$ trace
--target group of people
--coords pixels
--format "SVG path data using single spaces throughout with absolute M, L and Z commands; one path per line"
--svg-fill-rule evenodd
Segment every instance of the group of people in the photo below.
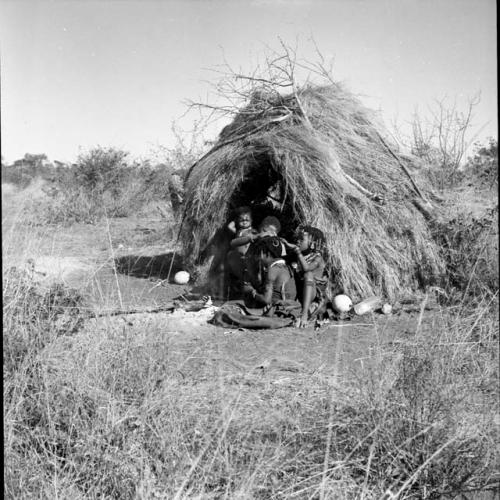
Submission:
M 294 312 L 298 326 L 306 326 L 324 307 L 326 299 L 325 293 L 328 281 L 325 259 L 326 243 L 324 233 L 313 226 L 300 225 L 295 231 L 292 243 L 280 236 L 281 224 L 275 216 L 266 216 L 256 229 L 253 225 L 252 210 L 248 207 L 239 207 L 235 212 L 235 217 L 224 229 L 225 243 L 220 244 L 224 238 L 219 238 L 217 251 L 213 251 L 214 257 L 209 274 L 216 295 L 231 299 L 243 299 L 248 308 L 262 308 L 264 315 L 273 315 L 281 311 Z

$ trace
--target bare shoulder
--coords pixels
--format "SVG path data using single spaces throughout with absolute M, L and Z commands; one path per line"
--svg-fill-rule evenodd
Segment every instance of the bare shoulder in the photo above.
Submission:
M 270 268 L 267 273 L 267 281 L 270 282 L 274 282 L 276 279 L 280 274 L 280 269 L 278 266 L 274 266 Z
M 285 282 L 292 278 L 292 273 L 291 271 L 286 264 L 281 264 L 283 265 L 277 265 L 269 270 L 273 272 L 272 273 L 271 281 L 276 282 Z

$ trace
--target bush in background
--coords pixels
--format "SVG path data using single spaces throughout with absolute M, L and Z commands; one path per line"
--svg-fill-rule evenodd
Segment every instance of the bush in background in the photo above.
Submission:
M 105 217 L 125 217 L 138 214 L 152 203 L 168 200 L 168 177 L 171 173 L 161 166 L 156 168 L 147 163 L 130 162 L 128 153 L 114 148 L 96 147 L 88 152 L 80 155 L 74 165 L 57 178 L 50 194 L 51 202 L 46 205 L 42 215 L 47 223 L 68 223 L 79 222 L 94 223 Z
M 2 162 L 1 169 L 1 179 L 2 183 L 7 183 L 15 185 L 18 189 L 24 189 L 30 185 L 35 179 L 39 178 L 47 181 L 52 182 L 62 173 L 64 166 L 61 162 L 50 163 L 45 154 L 34 154 L 26 153 L 23 158 L 15 161 L 10 166 Z
M 155 155 L 159 163 L 153 165 L 149 160 L 143 161 L 132 160 L 127 152 L 111 147 L 97 147 L 79 155 L 76 162 L 70 166 L 56 162 L 56 167 L 47 165 L 46 155 L 27 155 L 10 167 L 2 167 L 2 181 L 11 182 L 22 188 L 27 187 L 32 180 L 38 176 L 50 183 L 43 188 L 49 199 L 40 203 L 39 210 L 35 210 L 38 223 L 67 224 L 78 222 L 95 223 L 104 217 L 124 217 L 146 213 L 159 208 L 163 217 L 170 217 L 170 212 L 179 213 L 183 203 L 183 186 L 184 178 L 189 168 L 201 155 L 206 145 L 202 140 L 200 127 L 195 124 L 195 129 L 185 137 L 174 125 L 173 131 L 177 141 L 173 148 L 159 147 Z
M 495 138 L 490 138 L 487 144 L 476 143 L 475 148 L 474 155 L 468 159 L 467 163 L 464 169 L 464 177 L 472 186 L 485 189 L 498 189 L 498 142 Z
M 454 189 L 461 186 L 467 178 L 471 159 L 467 160 L 466 156 L 474 138 L 472 121 L 474 116 L 474 111 L 480 100 L 480 95 L 468 99 L 466 106 L 462 109 L 458 106 L 456 101 L 451 101 L 446 98 L 439 100 L 434 100 L 428 107 L 426 113 L 415 111 L 411 121 L 411 133 L 406 137 L 397 130 L 395 132 L 402 144 L 415 156 L 422 160 L 421 172 L 434 188 L 442 192 L 450 189 Z M 477 152 L 481 151 L 481 147 L 477 146 Z
M 494 297 L 498 293 L 499 281 L 498 248 L 498 205 L 479 218 L 469 213 L 462 211 L 449 220 L 438 220 L 433 222 L 431 228 L 443 255 L 446 266 L 446 271 L 441 284 L 449 300 L 453 301 L 472 300 L 480 300 Z

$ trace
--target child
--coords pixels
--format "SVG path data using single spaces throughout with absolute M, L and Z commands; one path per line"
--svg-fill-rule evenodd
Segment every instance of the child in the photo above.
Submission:
M 253 221 L 250 207 L 239 207 L 235 212 L 236 218 L 234 222 L 234 228 L 235 236 L 230 245 L 231 248 L 236 250 L 241 255 L 245 255 L 251 242 L 254 240 L 258 233 L 252 226 Z
M 227 299 L 228 280 L 233 273 L 241 274 L 238 268 L 242 266 L 238 255 L 228 263 L 228 256 L 232 248 L 231 243 L 235 236 L 240 236 L 247 231 L 255 231 L 252 227 L 252 215 L 249 207 L 240 207 L 235 210 L 235 218 L 225 226 L 219 229 L 212 238 L 205 249 L 201 254 L 199 262 L 203 262 L 208 256 L 213 255 L 211 265 L 208 273 L 208 277 L 210 285 L 210 293 L 215 297 L 222 299 Z M 228 268 L 232 263 L 232 269 Z
M 281 229 L 281 225 L 278 219 L 272 215 L 264 218 L 259 226 L 259 230 L 255 231 L 251 226 L 251 218 L 249 224 L 237 233 L 235 238 L 231 242 L 231 248 L 238 248 L 241 254 L 245 254 L 248 249 L 250 244 L 256 240 L 268 236 L 277 236 Z M 251 217 L 250 209 L 248 209 L 250 216 Z
M 281 225 L 278 219 L 274 216 L 266 216 L 262 221 L 259 227 L 259 233 L 260 237 L 269 236 L 277 236 L 281 230 Z
M 287 244 L 288 248 L 296 254 L 297 260 L 295 267 L 295 276 L 298 294 L 298 297 L 302 305 L 302 313 L 298 327 L 306 327 L 309 320 L 320 312 L 320 309 L 325 306 L 325 294 L 328 278 L 325 268 L 326 266 L 323 254 L 325 250 L 326 242 L 324 235 L 320 230 L 311 226 L 301 225 L 296 230 L 296 237 L 297 245 L 293 245 Z
M 241 294 L 242 286 L 247 270 L 247 262 L 246 255 L 251 242 L 254 240 L 258 233 L 252 226 L 252 215 L 250 207 L 239 207 L 235 212 L 236 217 L 234 222 L 229 224 L 229 230 L 234 224 L 234 232 L 235 236 L 229 244 L 231 249 L 227 254 L 226 259 L 229 289 L 229 294 L 232 298 Z
M 267 313 L 271 310 L 272 306 L 285 301 L 294 301 L 296 294 L 296 289 L 292 271 L 289 268 L 282 257 L 282 241 L 276 236 L 267 236 L 260 239 L 255 245 L 254 252 L 258 255 L 264 271 L 262 294 L 250 283 L 246 282 L 245 287 L 247 301 L 253 302 L 254 305 L 264 307 L 264 312 Z

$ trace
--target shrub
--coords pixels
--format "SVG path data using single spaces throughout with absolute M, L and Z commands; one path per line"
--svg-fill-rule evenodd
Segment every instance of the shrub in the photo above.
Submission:
M 476 217 L 469 213 L 463 212 L 448 220 L 435 221 L 432 228 L 435 238 L 438 242 L 446 264 L 446 271 L 442 281 L 442 286 L 449 300 L 461 300 L 465 298 L 471 300 L 481 299 L 485 297 L 493 297 L 498 291 L 499 279 L 498 256 L 498 205 L 481 217 Z
M 31 183 L 35 176 L 32 172 L 26 172 L 25 169 L 8 166 L 2 166 L 1 173 L 1 178 L 2 184 L 7 183 L 12 184 L 21 189 L 25 189 Z
M 27 153 L 22 159 L 17 160 L 11 165 L 4 165 L 2 162 L 1 171 L 1 177 L 2 183 L 8 183 L 13 184 L 20 189 L 24 189 L 29 186 L 34 179 L 41 179 L 51 181 L 56 177 L 59 169 L 52 164 L 47 162 L 47 157 L 43 154 L 36 155 Z
M 69 223 L 78 222 L 95 223 L 105 216 L 112 217 L 124 217 L 137 214 L 151 202 L 165 200 L 168 192 L 165 180 L 168 174 L 164 169 L 151 167 L 148 163 L 140 164 L 128 161 L 128 153 L 112 148 L 97 147 L 87 153 L 80 155 L 75 165 L 58 178 L 54 190 L 50 193 L 52 198 L 50 203 L 46 205 L 40 218 L 45 223 Z
M 487 145 L 476 144 L 473 157 L 469 159 L 464 169 L 466 179 L 474 186 L 481 188 L 492 189 L 497 188 L 498 184 L 498 140 L 490 138 Z
M 45 288 L 41 287 L 33 278 L 29 272 L 12 267 L 3 276 L 3 329 L 4 333 L 3 350 L 4 375 L 13 373 L 28 358 L 42 349 L 55 338 L 64 334 L 73 334 L 82 325 L 82 309 L 84 300 L 78 291 L 57 283 Z

